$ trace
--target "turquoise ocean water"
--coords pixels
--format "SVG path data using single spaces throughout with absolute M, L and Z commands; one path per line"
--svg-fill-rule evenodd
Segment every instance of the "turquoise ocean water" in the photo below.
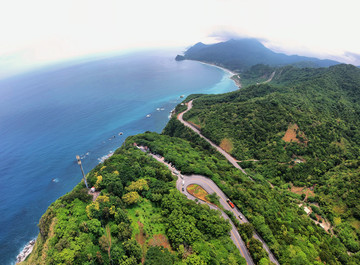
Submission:
M 88 172 L 99 163 L 99 159 L 119 147 L 127 136 L 148 131 L 161 132 L 168 120 L 169 112 L 181 101 L 180 96 L 195 93 L 223 93 L 238 89 L 230 78 L 230 74 L 218 68 L 191 61 L 176 62 L 174 58 L 177 52 L 145 51 L 85 62 L 73 63 L 69 65 L 53 66 L 13 77 L 0 81 L 0 264 L 14 264 L 16 256 L 28 241 L 36 237 L 38 233 L 37 224 L 41 216 L 52 202 L 72 189 L 81 179 L 81 173 L 75 161 L 75 155 L 80 154 L 83 159 L 84 170 Z

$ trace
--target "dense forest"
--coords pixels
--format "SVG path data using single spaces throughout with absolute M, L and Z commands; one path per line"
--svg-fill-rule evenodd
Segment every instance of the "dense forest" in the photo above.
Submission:
M 124 264 L 128 265 L 137 264 L 189 264 L 194 265 L 201 264 L 247 264 L 229 237 L 230 226 L 229 222 L 220 217 L 220 212 L 212 210 L 206 205 L 201 205 L 188 199 L 175 189 L 174 177 L 167 168 L 132 145 L 136 138 L 129 138 L 126 145 L 117 150 L 113 156 L 92 170 L 87 176 L 89 184 L 95 187 L 97 192 L 93 194 L 89 194 L 82 181 L 74 190 L 55 201 L 48 209 L 39 222 L 40 233 L 33 251 L 23 264 Z
M 261 176 L 274 185 L 279 192 L 286 193 L 311 210 L 309 217 L 319 222 L 330 222 L 329 234 L 334 234 L 333 239 L 339 240 L 347 249 L 350 256 L 360 251 L 360 207 L 359 203 L 360 193 L 359 159 L 360 151 L 360 69 L 350 65 L 338 65 L 333 67 L 316 69 L 306 68 L 301 69 L 289 66 L 275 69 L 276 73 L 272 81 L 267 84 L 252 85 L 235 92 L 219 95 L 198 96 L 194 101 L 192 110 L 185 114 L 184 118 L 196 125 L 203 134 L 238 159 L 240 164 L 251 174 Z M 250 71 L 245 77 L 250 80 L 259 75 L 255 70 L 252 76 Z M 266 69 L 266 67 L 259 67 L 257 71 Z

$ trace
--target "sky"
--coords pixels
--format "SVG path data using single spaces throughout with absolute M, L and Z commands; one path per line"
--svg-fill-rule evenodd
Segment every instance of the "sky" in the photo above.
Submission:
M 270 49 L 280 52 L 334 59 L 342 62 L 360 65 L 360 37 L 358 33 L 360 2 L 356 0 L 300 0 L 156 0 L 11 0 L 12 1 L 0 0 L 0 78 L 10 73 L 44 64 L 97 54 L 108 54 L 146 48 L 178 47 L 179 52 L 200 41 L 210 43 L 225 40 L 232 37 L 245 37 L 258 38 Z

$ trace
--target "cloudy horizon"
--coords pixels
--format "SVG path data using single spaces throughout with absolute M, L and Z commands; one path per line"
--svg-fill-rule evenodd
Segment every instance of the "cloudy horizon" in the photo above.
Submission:
M 280 0 L 271 1 L 255 0 L 197 0 L 169 1 L 163 0 L 145 1 L 141 0 L 128 2 L 115 0 L 97 1 L 98 0 L 58 1 L 34 0 L 34 1 L 15 0 L 0 4 L 0 31 L 2 40 L 0 44 L 0 77 L 12 72 L 45 64 L 98 54 L 108 54 L 137 49 L 175 47 L 184 48 L 201 41 L 207 43 L 224 40 L 234 36 L 260 39 L 265 46 L 276 52 L 331 59 L 360 66 L 360 39 L 354 31 L 357 24 L 357 12 L 359 4 L 355 0 L 335 1 L 331 2 L 322 0 L 316 1 L 305 0 L 300 2 Z

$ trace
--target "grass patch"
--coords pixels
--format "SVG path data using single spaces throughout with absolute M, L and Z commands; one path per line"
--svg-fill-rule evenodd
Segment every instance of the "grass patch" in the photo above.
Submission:
M 341 205 L 335 205 L 334 207 L 333 205 L 333 210 L 336 214 L 340 214 L 339 215 L 344 213 L 346 212 L 346 208 L 347 208 L 344 204 L 343 206 Z
M 359 231 L 360 229 L 360 221 L 356 219 L 351 220 L 349 221 L 350 225 L 354 227 L 355 229 Z
M 192 124 L 196 127 L 200 129 L 203 125 L 199 119 L 198 116 L 194 116 L 190 118 L 187 120 L 187 121 Z
M 221 141 L 220 146 L 221 148 L 228 153 L 231 153 L 233 149 L 233 144 L 230 139 L 226 138 L 225 138 Z
M 211 203 L 207 198 L 208 193 L 199 185 L 195 184 L 190 184 L 192 185 L 187 186 L 187 191 L 192 195 L 197 198 L 207 202 L 210 203 Z
M 161 209 L 155 206 L 148 200 L 144 199 L 141 203 L 137 205 L 127 209 L 130 218 L 132 222 L 131 224 L 133 231 L 133 235 L 134 237 L 142 231 L 147 239 L 152 237 L 156 234 L 165 234 L 165 226 L 163 222 L 162 223 Z M 140 230 L 139 224 L 140 223 L 144 226 Z
M 337 225 L 341 224 L 341 218 L 339 217 L 334 217 L 333 221 L 334 219 L 334 224 Z

